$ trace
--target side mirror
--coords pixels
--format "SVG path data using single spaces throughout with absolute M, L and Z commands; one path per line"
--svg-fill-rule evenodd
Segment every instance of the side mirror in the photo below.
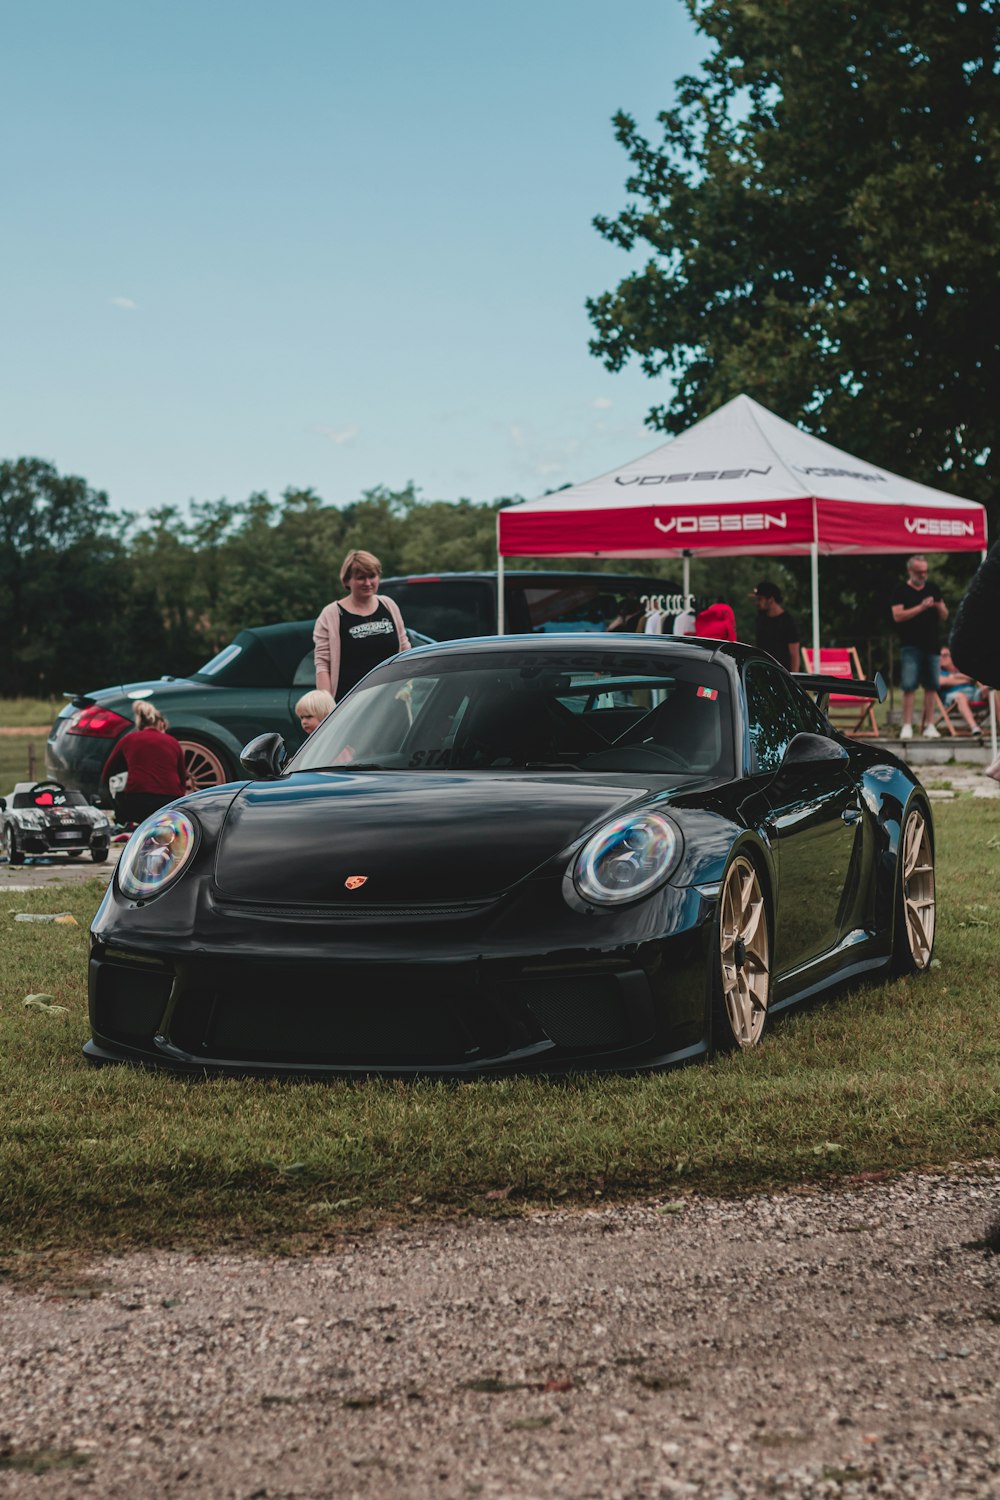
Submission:
M 845 763 L 849 760 L 849 752 L 841 745 L 826 736 L 805 732 L 801 732 L 793 737 L 786 749 L 780 768 L 781 772 L 792 771 L 800 767 L 804 769 L 822 764 Z
M 247 744 L 241 753 L 240 763 L 244 771 L 254 780 L 272 780 L 278 778 L 287 759 L 287 750 L 282 736 L 275 732 L 260 735 Z

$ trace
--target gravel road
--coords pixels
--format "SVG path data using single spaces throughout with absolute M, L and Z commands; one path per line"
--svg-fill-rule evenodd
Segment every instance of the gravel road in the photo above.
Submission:
M 1000 1161 L 977 1170 L 734 1201 L 699 1200 L 393 1230 L 356 1237 L 320 1256 L 256 1259 L 236 1254 L 141 1253 L 79 1267 L 77 1285 L 56 1294 L 0 1287 L 0 1497 L 211 1497 L 215 1500 L 312 1500 L 358 1496 L 368 1500 L 713 1497 L 892 1496 L 913 1500 L 1000 1495 L 1000 1258 L 983 1247 L 1000 1207 Z

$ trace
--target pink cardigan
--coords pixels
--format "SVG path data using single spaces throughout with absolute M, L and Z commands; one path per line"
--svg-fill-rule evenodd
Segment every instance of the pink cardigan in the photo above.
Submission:
M 313 635 L 315 667 L 317 674 L 322 670 L 330 671 L 331 691 L 335 696 L 340 670 L 340 613 L 338 603 L 334 601 L 322 610 L 315 623 Z M 375 595 L 376 600 L 387 607 L 396 628 L 400 652 L 412 649 L 398 607 L 392 599 L 385 596 Z

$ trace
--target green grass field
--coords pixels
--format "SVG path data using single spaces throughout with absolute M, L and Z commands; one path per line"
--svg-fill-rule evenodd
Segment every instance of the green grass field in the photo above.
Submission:
M 759 1051 L 648 1077 L 405 1085 L 389 1082 L 323 1084 L 250 1080 L 192 1081 L 115 1066 L 94 1071 L 85 1063 L 87 926 L 100 899 L 101 883 L 9 894 L 0 915 L 3 959 L 0 1012 L 5 1127 L 0 1136 L 0 1243 L 9 1270 L 21 1252 L 152 1244 L 309 1246 L 335 1233 L 441 1213 L 511 1213 L 528 1207 L 655 1195 L 672 1200 L 694 1191 L 741 1192 L 845 1176 L 980 1159 L 1000 1152 L 1000 939 L 1000 898 L 995 877 L 1000 850 L 1000 804 L 965 798 L 938 807 L 939 927 L 935 967 L 923 977 L 861 987 L 776 1023 Z M 18 911 L 74 911 L 79 926 L 15 923 Z M 26 994 L 50 994 L 66 1013 L 24 1008 Z
M 33 747 L 35 780 L 45 777 L 45 734 L 29 736 L 0 736 L 0 795 L 4 795 L 11 790 L 15 782 L 28 779 L 31 766 L 31 751 Z
M 33 727 L 45 727 L 46 731 L 65 704 L 65 697 L 50 699 L 16 698 L 0 698 L 0 728 Z
M 10 790 L 16 781 L 28 779 L 33 757 L 35 780 L 45 776 L 45 744 L 49 728 L 66 701 L 62 698 L 55 700 L 18 698 L 14 699 L 0 699 L 0 729 L 37 729 L 38 734 L 0 734 L 0 796 Z

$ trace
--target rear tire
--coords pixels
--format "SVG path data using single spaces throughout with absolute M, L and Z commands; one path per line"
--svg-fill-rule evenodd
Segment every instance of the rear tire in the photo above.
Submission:
M 220 752 L 205 742 L 190 736 L 183 737 L 178 736 L 184 756 L 187 774 L 193 791 L 219 785 L 233 778 L 228 762 Z
M 921 804 L 908 808 L 901 828 L 896 867 L 896 886 L 894 910 L 892 970 L 897 976 L 929 970 L 932 957 L 936 922 L 936 895 L 933 842 L 927 812 Z
M 4 847 L 10 866 L 20 866 L 24 864 L 26 855 L 18 849 L 13 829 L 9 824 L 4 833 Z
M 747 1050 L 760 1044 L 767 1025 L 771 992 L 770 911 L 757 868 L 746 855 L 738 854 L 727 869 L 721 885 L 711 964 L 713 1005 L 712 1029 L 713 1043 L 717 1050 Z

